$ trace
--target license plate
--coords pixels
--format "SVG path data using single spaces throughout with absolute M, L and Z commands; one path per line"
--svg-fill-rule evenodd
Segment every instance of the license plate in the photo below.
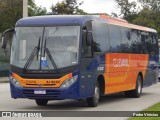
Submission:
M 46 94 L 46 90 L 36 90 L 35 89 L 34 94 Z

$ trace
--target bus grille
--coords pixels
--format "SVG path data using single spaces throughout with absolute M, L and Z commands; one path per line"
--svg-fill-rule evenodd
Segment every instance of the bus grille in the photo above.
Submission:
M 44 98 L 51 99 L 58 97 L 60 95 L 60 91 L 56 90 L 46 90 L 46 94 L 41 94 L 43 95 L 39 94 L 34 94 L 34 90 L 23 90 L 23 95 L 28 98 L 29 98 L 33 99 L 32 98 L 40 99 Z
M 26 84 L 26 87 L 29 87 L 27 88 L 32 87 L 38 87 L 40 85 L 38 84 Z M 53 87 L 57 84 L 42 84 L 41 87 Z

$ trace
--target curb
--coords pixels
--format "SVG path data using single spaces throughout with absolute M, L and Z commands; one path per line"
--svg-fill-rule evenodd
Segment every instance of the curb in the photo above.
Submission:
M 8 83 L 9 82 L 9 78 L 7 77 L 0 77 L 0 83 Z

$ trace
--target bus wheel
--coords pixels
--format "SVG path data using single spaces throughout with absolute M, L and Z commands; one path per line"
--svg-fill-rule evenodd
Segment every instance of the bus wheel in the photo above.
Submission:
M 100 97 L 100 91 L 98 81 L 95 86 L 94 95 L 93 97 L 87 98 L 87 102 L 89 107 L 96 107 L 98 105 Z
M 141 96 L 142 90 L 142 77 L 139 75 L 138 75 L 136 83 L 136 88 L 135 89 L 130 91 L 126 91 L 125 94 L 127 97 L 131 97 L 138 98 Z
M 37 99 L 35 100 L 37 105 L 39 106 L 43 106 L 47 105 L 48 101 L 48 100 L 41 99 Z

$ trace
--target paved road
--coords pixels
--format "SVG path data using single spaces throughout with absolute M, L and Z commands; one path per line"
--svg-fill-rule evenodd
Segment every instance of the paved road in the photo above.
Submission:
M 160 102 L 160 83 L 151 86 L 146 88 L 143 88 L 143 93 L 141 97 L 142 98 L 126 98 L 123 93 L 116 94 L 103 97 L 101 102 L 98 107 L 94 108 L 91 108 L 87 107 L 86 101 L 69 100 L 55 101 L 50 101 L 47 106 L 40 107 L 36 105 L 34 100 L 22 99 L 15 99 L 17 100 L 11 99 L 10 95 L 9 84 L 7 83 L 1 83 L 0 86 L 0 111 L 31 111 L 29 110 L 34 111 L 62 111 L 66 110 L 77 111 L 140 111 L 158 102 Z M 65 118 L 65 120 L 67 120 L 70 118 Z

